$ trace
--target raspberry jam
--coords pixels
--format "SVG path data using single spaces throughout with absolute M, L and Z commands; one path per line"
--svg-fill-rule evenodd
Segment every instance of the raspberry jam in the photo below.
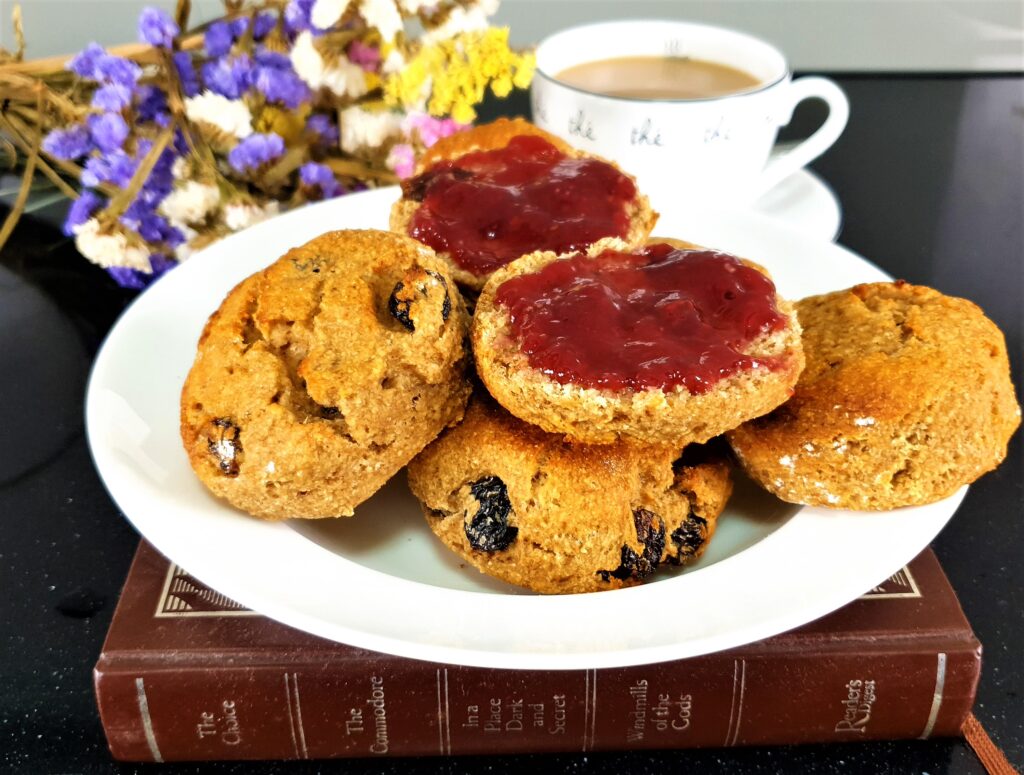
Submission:
M 439 252 L 448 252 L 459 266 L 476 275 L 486 275 L 519 256 L 538 250 L 550 250 L 560 253 L 582 251 L 599 239 L 612 236 L 625 237 L 629 228 L 628 205 L 638 194 L 632 180 L 611 165 L 592 158 L 570 158 L 541 137 L 524 135 L 512 138 L 506 148 L 469 153 L 453 161 L 441 161 L 422 174 L 403 182 L 403 197 L 423 203 L 413 215 L 408 234 Z
M 715 251 L 679 249 L 667 244 L 654 244 L 634 253 L 607 251 L 592 260 L 580 255 L 552 262 L 535 273 L 513 277 L 498 288 L 495 301 L 509 312 L 511 332 L 531 366 L 559 383 L 611 390 L 670 389 L 680 385 L 693 394 L 705 393 L 719 381 L 745 369 L 780 369 L 783 358 L 746 356 L 742 351 L 760 336 L 785 329 L 788 320 L 777 308 L 773 281 L 735 257 Z

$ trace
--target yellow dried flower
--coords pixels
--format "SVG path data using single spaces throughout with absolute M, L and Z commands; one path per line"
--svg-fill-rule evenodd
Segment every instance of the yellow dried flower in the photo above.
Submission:
M 534 69 L 533 53 L 518 54 L 508 46 L 508 28 L 489 28 L 465 32 L 422 48 L 402 70 L 384 79 L 384 100 L 390 105 L 407 109 L 419 107 L 426 98 L 427 111 L 436 116 L 451 115 L 456 121 L 469 122 L 476 117 L 474 106 L 483 101 L 488 85 L 498 98 L 507 96 L 514 87 L 524 88 L 529 85 Z
M 291 146 L 300 143 L 305 129 L 305 123 L 310 113 L 311 109 L 308 104 L 304 104 L 293 110 L 286 109 L 267 103 L 257 114 L 254 118 L 253 124 L 255 131 L 266 133 L 273 132 L 282 137 L 287 145 Z

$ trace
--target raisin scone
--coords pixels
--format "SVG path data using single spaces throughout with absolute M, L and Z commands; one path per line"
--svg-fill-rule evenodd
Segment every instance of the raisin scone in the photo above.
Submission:
M 504 119 L 444 138 L 427 151 L 417 166 L 417 174 L 402 183 L 402 197 L 392 208 L 390 225 L 393 231 L 410 235 L 434 248 L 448 263 L 454 277 L 466 290 L 479 291 L 493 271 L 519 257 L 541 249 L 562 253 L 586 249 L 596 242 L 617 246 L 642 244 L 657 219 L 646 197 L 639 192 L 634 179 L 609 162 L 583 153 L 522 119 Z
M 503 406 L 519 418 L 576 441 L 600 444 L 618 441 L 681 446 L 706 441 L 788 400 L 803 365 L 799 326 L 790 304 L 781 298 L 763 268 L 728 254 L 664 239 L 632 251 L 599 249 L 564 257 L 546 251 L 525 257 L 494 273 L 478 300 L 472 326 L 476 369 L 488 389 Z
M 997 466 L 1005 456 L 1008 441 L 1021 420 L 1010 375 L 1004 336 L 975 304 L 928 288 L 897 282 L 858 285 L 850 289 L 804 299 L 797 303 L 807 362 L 792 399 L 772 413 L 741 426 L 727 435 L 735 453 L 752 478 L 784 501 L 855 510 L 883 510 L 938 501 Z
M 660 564 L 685 564 L 703 553 L 732 489 L 729 465 L 723 455 L 697 448 L 681 457 L 677 448 L 645 448 L 624 444 L 598 446 L 574 445 L 514 418 L 480 391 L 473 396 L 462 423 L 444 433 L 408 465 L 409 486 L 423 506 L 428 524 L 445 545 L 484 573 L 543 594 L 599 591 L 637 584 L 648 578 Z
M 233 289 L 207 323 L 181 394 L 181 435 L 194 471 L 210 490 L 250 514 L 268 520 L 348 516 L 447 426 L 460 419 L 471 389 L 466 375 L 468 318 L 461 297 L 445 265 L 430 249 L 405 236 L 369 230 L 329 232 L 295 249 Z

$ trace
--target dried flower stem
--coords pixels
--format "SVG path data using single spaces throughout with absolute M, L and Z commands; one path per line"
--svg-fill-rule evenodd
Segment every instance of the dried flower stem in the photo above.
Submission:
M 113 220 L 123 213 L 139 193 L 143 185 L 150 175 L 160 156 L 173 138 L 175 126 L 173 122 L 163 130 L 133 174 L 128 186 L 116 194 L 110 201 L 99 217 L 106 220 Z
M 12 233 L 25 207 L 32 184 L 43 136 L 41 127 L 37 127 L 22 177 L 19 192 L 0 230 L 0 251 Z M 41 85 L 37 90 L 37 108 L 42 113 L 45 93 Z
M 73 199 L 77 199 L 79 193 L 63 179 L 41 155 L 37 160 L 37 165 L 40 171 L 64 194 Z M 31 152 L 31 144 L 24 139 L 24 133 L 20 131 L 0 113 L 0 129 L 4 129 L 9 136 L 8 140 L 9 144 L 18 146 L 27 157 Z M 81 169 L 71 163 L 65 162 L 68 166 L 77 168 L 77 172 L 68 170 L 69 174 L 73 174 L 80 177 Z
M 362 179 L 369 179 L 381 184 L 390 184 L 397 183 L 399 179 L 397 175 L 390 170 L 377 168 L 358 160 L 352 159 L 329 158 L 323 162 L 334 172 L 340 175 Z

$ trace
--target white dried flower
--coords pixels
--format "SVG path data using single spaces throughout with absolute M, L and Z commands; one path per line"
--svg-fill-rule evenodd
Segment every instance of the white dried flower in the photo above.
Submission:
M 403 53 L 395 46 L 390 52 L 381 64 L 381 73 L 387 75 L 398 72 L 406 65 L 407 61 Z
M 184 241 L 174 250 L 174 257 L 179 263 L 183 263 L 191 257 L 194 251 L 191 244 L 193 239 L 198 236 L 198 232 L 184 223 L 171 221 L 171 225 L 181 231 L 184 237 Z
M 158 211 L 173 222 L 188 224 L 202 222 L 213 208 L 218 204 L 220 197 L 219 189 L 215 186 L 192 180 L 187 180 L 173 189 L 160 203 Z
M 361 67 L 344 57 L 340 57 L 329 66 L 315 46 L 312 35 L 308 31 L 300 34 L 293 45 L 290 55 L 292 65 L 298 75 L 313 89 L 327 88 L 336 95 L 352 98 L 360 97 L 367 92 L 365 73 Z
M 482 30 L 489 26 L 488 17 L 492 15 L 498 10 L 499 0 L 480 0 L 470 7 L 454 6 L 441 24 L 424 32 L 420 39 L 423 45 L 431 45 L 450 38 L 462 32 Z
M 387 111 L 367 111 L 353 105 L 339 113 L 340 146 L 342 150 L 351 153 L 363 147 L 380 147 L 385 140 L 401 132 L 401 115 Z
M 409 14 L 416 14 L 421 8 L 433 5 L 435 4 L 436 0 L 398 0 L 398 4 L 403 11 Z
M 174 160 L 171 169 L 172 174 L 175 179 L 183 179 L 188 178 L 189 164 L 184 157 L 179 157 Z
M 362 0 L 359 6 L 359 12 L 369 27 L 375 28 L 380 34 L 385 43 L 391 43 L 399 31 L 403 30 L 403 22 L 397 6 L 394 0 Z
M 125 267 L 148 273 L 152 272 L 148 252 L 140 247 L 130 245 L 124 233 L 101 233 L 99 222 L 93 217 L 84 223 L 74 228 L 76 247 L 80 253 L 92 262 L 104 268 Z
M 195 122 L 204 122 L 212 125 L 223 131 L 240 139 L 247 137 L 253 133 L 251 112 L 242 100 L 232 100 L 210 91 L 204 91 L 201 95 L 185 99 L 185 111 L 188 118 Z
M 238 202 L 226 205 L 223 210 L 223 217 L 225 225 L 233 231 L 238 231 L 275 215 L 279 212 L 279 203 L 275 201 L 270 201 L 262 205 L 255 203 Z
M 310 19 L 312 24 L 319 29 L 328 29 L 338 22 L 342 15 L 349 5 L 349 0 L 316 0 L 311 8 Z

